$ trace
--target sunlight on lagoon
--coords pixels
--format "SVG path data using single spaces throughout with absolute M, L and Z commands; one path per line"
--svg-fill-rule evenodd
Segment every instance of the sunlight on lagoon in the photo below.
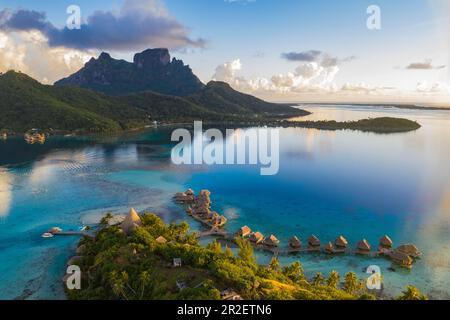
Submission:
M 36 298 L 63 298 L 62 291 L 54 288 L 63 271 L 67 257 L 71 255 L 76 239 L 60 238 L 47 241 L 40 238 L 41 233 L 54 225 L 76 230 L 83 223 L 96 221 L 104 211 L 122 212 L 131 206 L 158 213 L 167 221 L 187 220 L 185 213 L 171 201 L 174 192 L 191 187 L 197 191 L 204 188 L 212 190 L 213 208 L 229 218 L 228 230 L 233 231 L 245 224 L 265 234 L 274 234 L 285 244 L 291 236 L 296 235 L 303 240 L 313 233 L 325 242 L 343 234 L 353 246 L 364 237 L 375 247 L 382 235 L 389 234 L 396 244 L 410 242 L 417 244 L 424 254 L 411 271 L 389 271 L 390 264 L 387 260 L 350 257 L 287 256 L 280 259 L 283 264 L 300 259 L 308 275 L 320 271 L 326 273 L 334 269 L 342 273 L 352 270 L 364 278 L 363 268 L 371 264 L 380 264 L 385 281 L 385 293 L 396 295 L 408 284 L 412 283 L 434 298 L 449 298 L 450 276 L 450 161 L 450 112 L 388 109 L 376 107 L 374 111 L 363 107 L 309 106 L 315 117 L 346 120 L 389 115 L 418 120 L 423 127 L 415 132 L 388 135 L 347 131 L 325 131 L 313 129 L 287 128 L 280 131 L 280 172 L 277 176 L 262 177 L 257 166 L 175 166 L 170 160 L 170 129 L 164 128 L 99 141 L 52 138 L 42 147 L 25 145 L 13 139 L 3 142 L 0 147 L 15 151 L 15 158 L 0 170 L 0 244 L 0 260 L 5 261 L 0 267 L 0 298 L 16 298 L 26 289 L 33 291 Z M 258 260 L 265 264 L 270 257 L 258 252 Z M 31 275 L 25 266 L 34 266 Z M 188 219 L 194 228 L 200 227 Z

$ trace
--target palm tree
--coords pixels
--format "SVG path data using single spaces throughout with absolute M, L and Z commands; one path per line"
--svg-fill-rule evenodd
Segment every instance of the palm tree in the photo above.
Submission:
M 312 284 L 315 286 L 319 286 L 324 284 L 325 280 L 325 278 L 321 272 L 317 272 L 312 281 Z
M 340 276 L 338 272 L 333 270 L 334 271 L 331 271 L 327 280 L 327 284 L 329 287 L 336 288 L 338 287 L 340 280 Z
M 398 300 L 428 300 L 428 297 L 424 295 L 422 295 L 418 289 L 415 287 L 410 285 L 408 286 L 407 286 L 406 290 L 402 292 L 402 294 L 399 298 L 398 296 Z
M 359 290 L 361 289 L 361 284 L 359 280 L 354 272 L 350 272 L 345 275 L 345 276 L 343 288 L 346 292 L 353 295 L 354 294 Z

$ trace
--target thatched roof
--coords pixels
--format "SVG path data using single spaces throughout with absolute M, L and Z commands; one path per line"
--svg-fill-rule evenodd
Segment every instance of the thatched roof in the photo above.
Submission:
M 335 245 L 338 247 L 346 247 L 348 246 L 348 242 L 342 235 L 338 237 L 335 241 Z
M 185 194 L 189 196 L 194 196 L 195 195 L 194 191 L 190 188 L 189 189 L 185 191 Z
M 159 236 L 155 241 L 160 244 L 164 244 L 168 242 L 167 241 L 163 236 Z
M 369 251 L 371 250 L 371 246 L 370 245 L 366 239 L 364 239 L 359 242 L 358 241 L 357 248 L 358 250 L 365 251 Z
M 245 237 L 251 234 L 252 230 L 247 226 L 245 226 L 241 227 L 237 232 L 237 235 L 243 237 Z
M 215 217 L 212 221 L 213 225 L 221 227 L 219 226 L 221 226 L 225 225 L 227 222 L 227 218 L 224 216 L 217 216 L 219 217 Z
M 291 246 L 293 248 L 299 248 L 303 245 L 302 244 L 298 237 L 294 236 L 289 240 L 289 246 Z
M 320 246 L 321 242 L 320 241 L 315 235 L 311 235 L 308 239 L 308 244 L 311 246 Z
M 409 255 L 416 257 L 421 255 L 421 254 L 418 248 L 413 244 L 406 244 L 398 247 L 396 250 L 406 254 Z
M 394 250 L 390 255 L 391 258 L 396 262 L 406 266 L 410 266 L 413 262 L 413 259 L 408 255 L 400 251 L 396 250 Z
M 255 232 L 250 235 L 249 239 L 251 242 L 258 243 L 264 240 L 264 236 L 259 232 Z
M 129 213 L 121 224 L 121 229 L 125 232 L 123 233 L 129 234 L 136 228 L 142 225 L 142 221 L 141 219 L 134 208 L 131 208 Z
M 325 246 L 325 250 L 330 253 L 333 253 L 334 251 L 334 247 L 332 243 L 333 242 L 327 242 L 329 243 Z
M 393 246 L 393 242 L 389 236 L 385 235 L 380 239 L 380 246 L 387 248 L 391 248 Z
M 207 216 L 208 219 L 215 219 L 220 217 L 219 213 L 215 212 L 216 211 L 212 211 L 208 213 Z
M 211 193 L 209 190 L 205 189 L 203 191 L 202 189 L 199 193 L 199 197 L 200 196 L 210 197 Z
M 280 242 L 274 235 L 270 235 L 269 237 L 265 238 L 263 243 L 268 246 L 278 246 Z

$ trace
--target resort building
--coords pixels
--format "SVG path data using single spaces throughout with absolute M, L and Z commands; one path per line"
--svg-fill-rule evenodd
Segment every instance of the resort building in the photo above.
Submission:
M 332 243 L 333 242 L 328 242 L 328 243 L 325 247 L 325 249 L 324 247 L 326 253 L 330 254 L 334 254 L 335 253 L 335 249 Z
M 248 237 L 252 232 L 252 231 L 248 226 L 244 226 L 242 227 L 236 232 L 236 236 L 241 237 Z
M 335 240 L 335 244 L 338 249 L 343 249 L 347 248 L 348 244 L 348 242 L 342 235 L 340 236 Z
M 274 235 L 270 235 L 270 236 L 264 239 L 263 244 L 267 246 L 273 247 L 277 247 L 278 246 L 280 242 Z
M 389 255 L 390 257 L 393 261 L 394 262 L 402 266 L 402 267 L 411 268 L 413 263 L 413 259 L 408 255 L 400 251 L 396 250 L 394 251 L 392 251 Z
M 380 241 L 379 245 L 380 249 L 382 248 L 387 249 L 391 249 L 393 246 L 393 242 L 389 236 L 385 235 L 380 239 Z
M 421 253 L 417 247 L 413 244 L 404 244 L 406 245 L 402 245 L 397 248 L 396 251 L 398 251 L 408 255 L 414 258 L 417 258 L 421 256 Z
M 289 246 L 292 248 L 297 249 L 301 248 L 302 244 L 298 237 L 294 236 L 289 240 Z
M 142 225 L 142 221 L 138 214 L 134 208 L 131 208 L 129 213 L 121 224 L 121 228 L 125 234 L 129 235 L 138 227 Z
M 264 236 L 259 232 L 255 232 L 250 235 L 249 240 L 254 243 L 257 244 L 261 243 L 264 239 Z
M 356 253 L 361 254 L 369 254 L 371 250 L 371 247 L 369 243 L 366 239 L 364 239 L 357 243 Z
M 320 251 L 321 242 L 320 241 L 315 235 L 311 235 L 308 239 L 308 250 L 311 251 Z

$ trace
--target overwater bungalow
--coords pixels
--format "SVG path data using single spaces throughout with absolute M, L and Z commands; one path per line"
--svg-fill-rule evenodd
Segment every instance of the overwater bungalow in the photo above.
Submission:
M 389 236 L 385 235 L 380 239 L 379 248 L 380 249 L 391 249 L 393 246 L 393 242 Z
M 326 253 L 331 254 L 337 253 L 335 251 L 335 249 L 332 243 L 333 242 L 328 242 L 328 243 L 325 247 L 325 249 L 324 247 Z
M 389 256 L 392 260 L 394 262 L 398 264 L 403 267 L 408 268 L 412 268 L 413 263 L 413 259 L 408 255 L 400 251 L 396 250 L 395 250 L 391 252 L 390 251 Z
M 348 245 L 348 242 L 342 235 L 340 236 L 335 240 L 335 244 L 338 249 L 346 249 Z
M 321 242 L 320 241 L 315 235 L 311 235 L 308 239 L 308 250 L 311 251 L 320 251 Z
M 263 233 L 262 235 L 260 232 L 255 232 L 250 234 L 249 240 L 254 243 L 257 244 L 261 243 L 264 239 Z
M 365 255 L 370 254 L 371 248 L 370 244 L 369 243 L 366 239 L 364 239 L 357 243 L 356 253 L 359 254 Z
M 263 244 L 267 246 L 273 247 L 277 247 L 278 246 L 280 242 L 274 235 L 270 235 L 270 236 L 264 239 Z
M 186 195 L 190 196 L 195 197 L 195 195 L 194 191 L 190 188 L 186 190 L 185 193 Z
M 185 192 L 181 193 L 176 193 L 174 199 L 175 197 L 175 201 L 181 203 L 188 203 L 193 202 L 195 198 L 194 195 L 186 194 L 188 193 Z
M 138 214 L 134 208 L 131 208 L 129 214 L 125 217 L 124 221 L 120 225 L 122 230 L 125 234 L 129 235 L 137 228 L 142 225 L 142 221 Z
M 227 218 L 224 216 L 217 216 L 219 217 L 215 217 L 212 221 L 212 225 L 215 227 L 219 227 L 219 228 L 224 226 L 227 222 Z
M 241 237 L 248 237 L 252 232 L 252 231 L 248 226 L 244 226 L 242 227 L 236 232 L 236 236 Z
M 54 235 L 58 233 L 61 233 L 63 230 L 61 228 L 57 227 L 52 227 L 54 228 L 49 229 L 48 233 L 50 233 Z
M 294 249 L 299 249 L 301 248 L 302 244 L 298 237 L 294 236 L 289 240 L 289 246 Z
M 168 242 L 167 241 L 163 236 L 159 236 L 155 241 L 160 244 L 164 244 Z
M 210 220 L 214 220 L 220 217 L 219 213 L 218 213 L 214 211 L 211 211 L 206 214 L 206 219 Z
M 414 258 L 417 258 L 421 256 L 422 255 L 418 248 L 413 244 L 404 244 L 406 245 L 402 245 L 397 248 L 396 251 L 398 251 L 408 255 Z

